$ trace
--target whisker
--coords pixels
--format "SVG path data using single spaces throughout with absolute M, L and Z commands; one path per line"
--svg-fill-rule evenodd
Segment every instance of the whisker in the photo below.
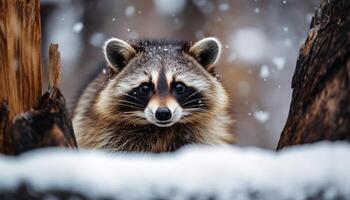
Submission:
M 130 112 L 122 112 L 117 115 L 120 116 L 124 116 L 129 117 L 130 116 L 134 117 L 143 118 L 143 116 L 141 116 L 136 113 L 132 111 L 128 111 Z
M 154 114 L 155 113 L 151 110 L 153 109 L 150 109 L 148 106 L 147 109 L 153 116 Z
M 124 103 L 120 103 L 116 105 L 121 106 L 123 106 L 132 108 L 143 109 L 143 107 L 139 105 L 133 104 L 131 104 L 126 102 Z
M 135 112 L 133 111 L 125 111 L 127 112 L 122 112 L 122 114 L 135 114 Z M 137 115 L 136 114 L 136 116 L 137 116 Z
M 145 119 L 140 117 L 134 116 L 128 116 L 130 117 L 125 117 L 126 120 L 128 120 L 126 124 L 128 125 L 129 124 L 133 124 L 139 121 L 147 120 Z
M 180 109 L 180 106 L 177 106 L 174 110 L 174 114 L 179 107 Z
M 119 104 L 119 106 L 123 106 L 127 108 L 130 108 L 138 110 L 143 108 L 141 107 L 135 106 L 126 104 Z
M 205 113 L 207 111 L 201 108 L 189 108 L 191 109 L 186 109 L 184 110 L 189 111 L 195 113 L 201 112 Z M 190 113 L 186 114 L 188 115 L 192 114 Z
M 117 102 L 121 102 L 134 105 L 136 106 L 143 107 L 143 105 L 129 101 L 125 100 L 117 100 Z
M 200 109 L 205 111 L 205 109 L 200 107 L 195 106 L 191 106 L 184 109 L 187 110 L 196 110 Z
M 134 96 L 130 95 L 126 93 L 126 96 L 130 97 L 138 101 L 143 104 L 145 104 L 145 102 Z
M 142 117 L 134 113 L 130 112 L 129 112 L 127 113 L 118 114 L 118 116 L 123 117 L 129 117 L 140 118 Z
M 121 103 L 123 102 L 119 103 L 116 105 L 130 106 L 141 108 L 143 108 L 141 106 L 133 104 L 127 102 Z
M 204 90 L 204 89 L 200 90 L 199 90 L 195 92 L 186 98 L 184 101 L 185 102 L 190 98 L 196 94 L 197 94 Z
M 195 98 L 197 99 L 193 99 L 189 101 L 183 103 L 182 106 L 185 106 L 196 101 L 204 100 L 204 98 Z M 201 104 L 200 102 L 199 104 Z

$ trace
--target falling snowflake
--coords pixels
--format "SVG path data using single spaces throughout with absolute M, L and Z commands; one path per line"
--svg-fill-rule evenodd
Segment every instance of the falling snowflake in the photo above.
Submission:
M 246 27 L 238 30 L 231 38 L 230 46 L 232 47 L 231 49 L 237 53 L 237 56 L 243 60 L 251 62 L 256 62 L 264 57 L 267 51 L 268 41 L 263 31 L 257 28 L 253 27 Z
M 92 46 L 99 47 L 102 45 L 106 38 L 105 34 L 97 32 L 93 33 L 89 39 L 89 41 Z
M 285 63 L 285 58 L 281 57 L 273 57 L 272 61 L 276 66 L 278 70 L 283 70 Z
M 291 47 L 292 45 L 292 40 L 289 38 L 288 38 L 283 41 L 283 45 L 286 47 Z
M 187 2 L 186 0 L 154 0 L 155 7 L 157 12 L 162 15 L 173 16 L 177 13 L 184 9 Z
M 78 22 L 74 24 L 73 28 L 73 32 L 78 33 L 82 31 L 80 30 L 82 30 L 84 26 L 82 22 Z
M 219 5 L 218 8 L 219 11 L 228 11 L 230 9 L 230 5 L 227 3 L 223 3 Z
M 265 123 L 270 117 L 270 116 L 269 112 L 264 111 L 260 110 L 261 111 L 256 111 L 254 114 L 255 119 L 259 122 L 261 123 Z
M 129 6 L 125 9 L 125 15 L 129 17 L 134 15 L 135 13 L 135 7 L 131 5 Z
M 264 79 L 269 77 L 270 75 L 270 71 L 268 66 L 266 65 L 262 65 L 260 69 L 260 71 L 259 76 Z

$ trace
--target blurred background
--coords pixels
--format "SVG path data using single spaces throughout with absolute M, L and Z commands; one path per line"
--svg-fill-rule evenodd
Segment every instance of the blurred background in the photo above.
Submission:
M 49 43 L 59 43 L 60 47 L 62 63 L 62 72 L 61 89 L 71 105 L 77 97 L 77 92 L 88 79 L 90 74 L 98 68 L 102 69 L 105 65 L 101 48 L 105 40 L 111 37 L 117 37 L 121 39 L 165 38 L 195 41 L 207 36 L 214 36 L 220 39 L 223 45 L 223 54 L 217 66 L 222 81 L 231 96 L 232 105 L 231 112 L 236 120 L 235 129 L 238 145 L 247 146 L 255 146 L 272 149 L 276 147 L 281 132 L 287 118 L 291 96 L 291 82 L 300 46 L 305 38 L 315 9 L 318 5 L 318 0 L 180 0 L 117 0 L 41 0 L 42 8 L 43 54 L 47 59 L 47 55 Z

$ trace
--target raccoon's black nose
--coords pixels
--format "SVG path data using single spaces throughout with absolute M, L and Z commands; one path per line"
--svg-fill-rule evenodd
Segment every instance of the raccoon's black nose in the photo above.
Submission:
M 155 113 L 155 116 L 157 120 L 162 121 L 166 121 L 170 119 L 172 115 L 172 114 L 169 108 L 165 107 L 160 107 L 162 108 L 158 108 Z

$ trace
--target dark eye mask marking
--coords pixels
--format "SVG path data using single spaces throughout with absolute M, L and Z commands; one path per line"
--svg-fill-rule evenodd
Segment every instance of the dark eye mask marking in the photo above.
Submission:
M 207 106 L 205 97 L 203 94 L 193 87 L 187 87 L 184 93 L 180 94 L 177 94 L 173 92 L 173 94 L 180 105 L 184 108 L 206 108 Z M 174 87 L 174 83 L 172 83 L 172 88 Z
M 121 98 L 121 100 L 118 105 L 118 110 L 122 112 L 136 111 L 140 111 L 145 109 L 152 94 L 146 95 L 142 94 L 140 91 L 140 86 L 141 88 L 143 84 L 142 84 L 138 87 L 133 89 Z M 153 85 L 150 84 L 152 88 L 153 91 Z

